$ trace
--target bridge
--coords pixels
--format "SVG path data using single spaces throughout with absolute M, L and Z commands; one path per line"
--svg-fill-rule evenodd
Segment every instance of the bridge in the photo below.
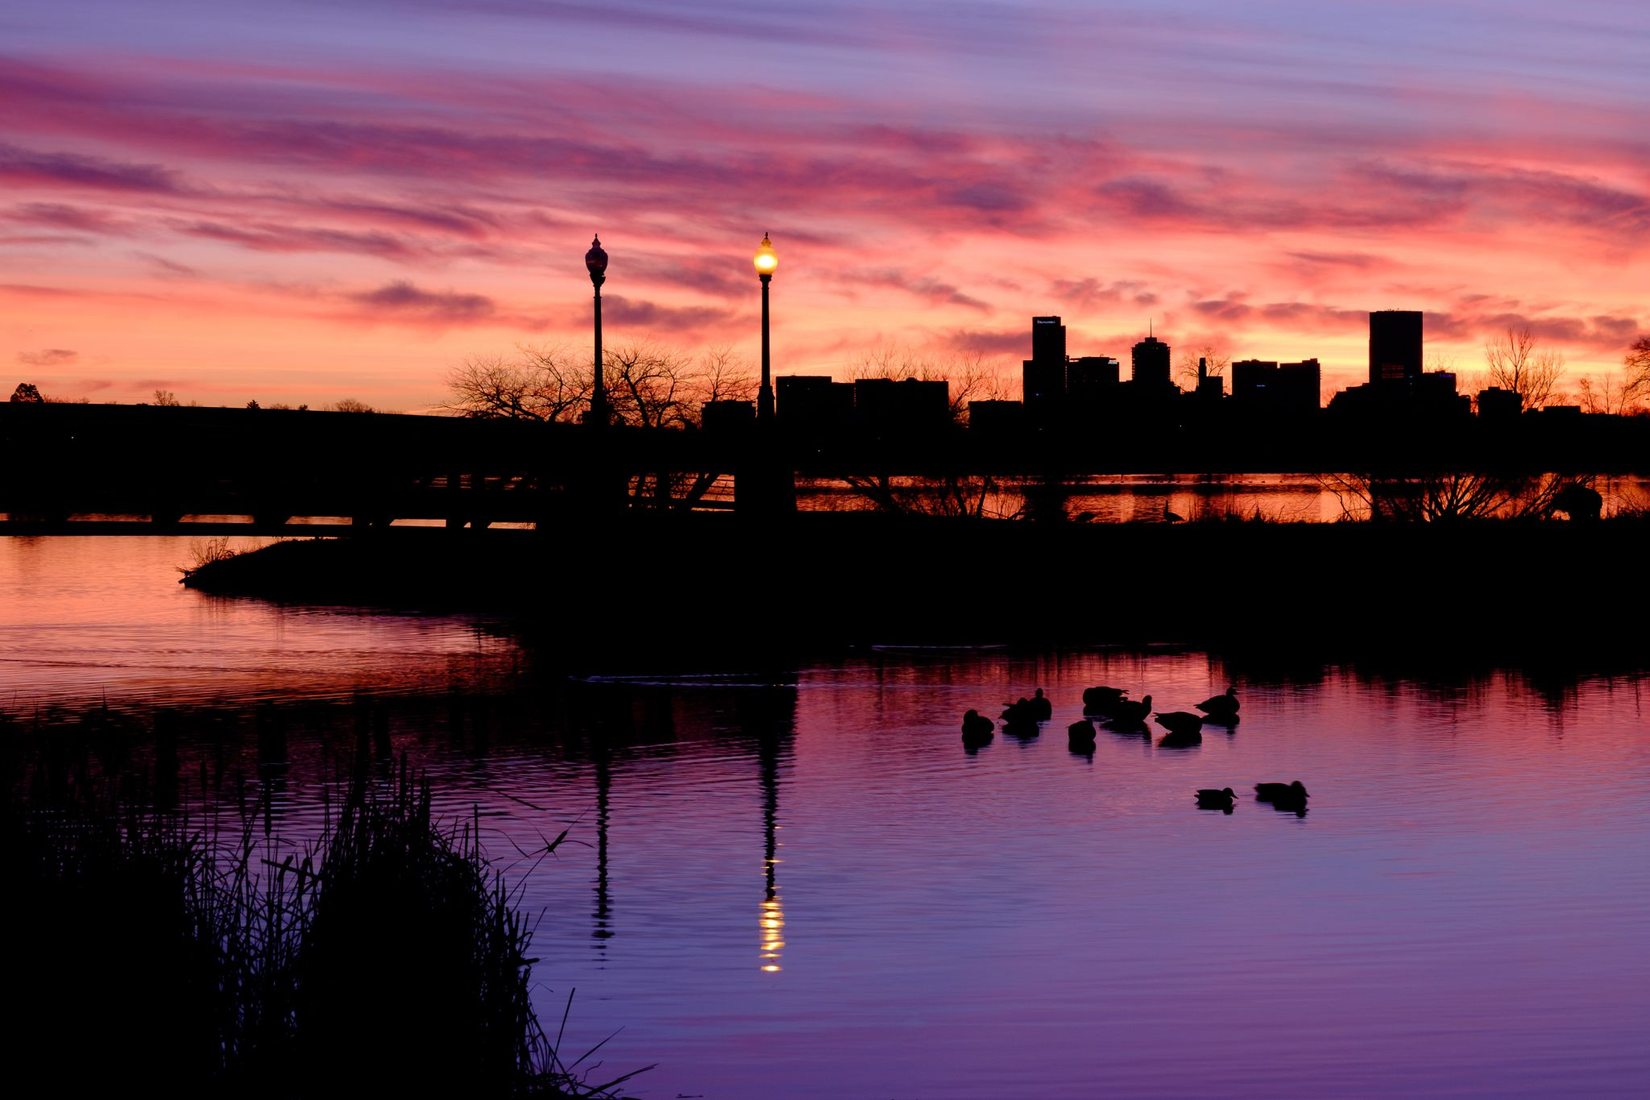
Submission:
M 378 527 L 397 522 L 480 528 L 500 524 L 545 524 L 568 512 L 640 506 L 665 509 L 733 508 L 735 482 L 751 456 L 736 448 L 680 432 L 591 431 L 581 426 L 453 417 L 295 410 L 16 403 L 0 406 L 0 532 L 148 533 L 183 530 L 202 533 L 312 534 L 325 527 Z
M 797 432 L 780 421 L 715 431 L 652 430 L 455 417 L 251 408 L 241 409 L 11 402 L 0 404 L 0 533 L 237 533 L 274 535 L 413 524 L 476 529 L 500 525 L 547 527 L 615 511 L 789 511 L 797 478 L 858 479 L 861 485 L 905 476 L 939 482 L 988 476 L 1050 482 L 1091 473 L 1385 470 L 1438 467 L 1644 473 L 1650 466 L 1650 417 L 1524 417 L 1524 423 L 1337 421 L 1327 413 L 1273 425 L 1211 411 L 1202 419 L 1107 421 L 1043 425 L 1009 435 L 967 430 Z

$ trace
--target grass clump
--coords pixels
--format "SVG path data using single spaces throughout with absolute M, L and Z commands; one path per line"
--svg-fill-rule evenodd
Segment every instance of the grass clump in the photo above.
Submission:
M 25 755 L 21 727 L 0 717 L 0 866 L 12 887 L 0 923 L 12 951 L 5 990 L 12 1077 L 78 1096 L 153 1091 L 170 1096 L 327 1096 L 343 1093 L 509 1097 L 612 1097 L 623 1079 L 593 1086 L 564 1065 L 536 1018 L 529 995 L 531 936 L 503 878 L 489 868 L 472 822 L 445 827 L 432 816 L 430 786 L 401 769 L 387 778 L 360 770 L 337 786 L 336 808 L 320 838 L 304 852 L 272 860 L 249 810 L 229 832 L 194 823 L 155 777 L 176 766 L 163 737 L 142 741 L 106 714 L 35 738 L 39 750 Z

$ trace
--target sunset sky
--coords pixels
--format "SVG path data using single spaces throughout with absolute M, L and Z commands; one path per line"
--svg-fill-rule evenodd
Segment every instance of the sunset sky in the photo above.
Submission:
M 1150 325 L 1177 349 L 1212 343 L 1238 358 L 1319 358 L 1334 389 L 1364 379 L 1369 309 L 1424 309 L 1431 365 L 1480 371 L 1483 341 L 1510 324 L 1526 324 L 1569 359 L 1569 379 L 1610 371 L 1650 320 L 1650 19 L 1642 0 L 1391 2 L 910 2 L 726 0 L 21 0 L 0 11 L 0 352 L 14 377 L 58 397 L 136 402 L 160 387 L 205 404 L 363 402 L 412 412 L 440 405 L 453 366 L 529 343 L 588 351 L 590 289 L 581 258 L 596 231 L 612 256 L 603 304 L 607 340 L 757 355 L 759 290 L 749 257 L 765 231 L 781 256 L 773 287 L 775 373 L 846 373 L 866 351 L 894 346 L 939 359 L 983 353 L 1017 387 L 1033 314 L 1062 314 L 1072 354 L 1126 355 Z

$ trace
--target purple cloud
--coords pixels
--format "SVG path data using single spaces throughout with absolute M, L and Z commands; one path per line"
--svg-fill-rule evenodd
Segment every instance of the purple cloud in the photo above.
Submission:
M 99 157 L 68 153 L 42 153 L 0 142 L 0 178 L 19 185 L 57 187 L 77 187 L 95 190 L 139 192 L 157 194 L 175 194 L 181 191 L 174 172 L 156 165 L 118 162 Z
M 396 318 L 435 322 L 470 323 L 489 319 L 495 314 L 495 302 L 484 295 L 425 291 L 404 280 L 399 280 L 374 290 L 346 295 L 349 299 L 374 314 L 385 314 Z

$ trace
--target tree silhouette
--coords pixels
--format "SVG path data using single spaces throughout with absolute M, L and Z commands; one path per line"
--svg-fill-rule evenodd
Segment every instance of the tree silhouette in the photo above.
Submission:
M 1177 376 L 1188 383 L 1194 389 L 1199 379 L 1199 360 L 1203 359 L 1206 363 L 1208 377 L 1221 377 L 1231 361 L 1229 354 L 1216 348 L 1213 343 L 1206 343 L 1200 347 L 1183 350 L 1179 356 L 1176 370 Z
M 44 399 L 36 385 L 28 382 L 21 382 L 14 390 L 9 400 L 14 403 L 43 403 Z
M 1627 404 L 1634 406 L 1650 398 L 1650 334 L 1640 335 L 1630 347 L 1624 358 L 1626 375 L 1622 389 L 1627 396 Z
M 644 342 L 605 348 L 602 374 L 610 412 L 616 423 L 645 428 L 678 428 L 698 426 L 702 405 L 711 400 L 750 399 L 756 387 L 744 365 L 726 348 L 711 349 L 695 360 L 682 353 Z M 517 358 L 475 357 L 464 361 L 448 375 L 448 386 L 453 398 L 445 408 L 468 417 L 579 423 L 590 407 L 595 374 L 589 361 L 566 349 L 521 346 Z
M 934 357 L 922 354 L 907 346 L 889 343 L 862 352 L 849 368 L 849 380 L 876 379 L 934 381 L 948 382 L 949 411 L 952 422 L 959 425 L 966 423 L 969 402 L 1007 399 L 1010 391 L 994 366 L 978 353 Z
M 1564 366 L 1562 353 L 1540 347 L 1528 326 L 1521 328 L 1509 328 L 1485 345 L 1488 384 L 1521 394 L 1525 410 L 1541 408 L 1555 400 L 1555 390 Z

